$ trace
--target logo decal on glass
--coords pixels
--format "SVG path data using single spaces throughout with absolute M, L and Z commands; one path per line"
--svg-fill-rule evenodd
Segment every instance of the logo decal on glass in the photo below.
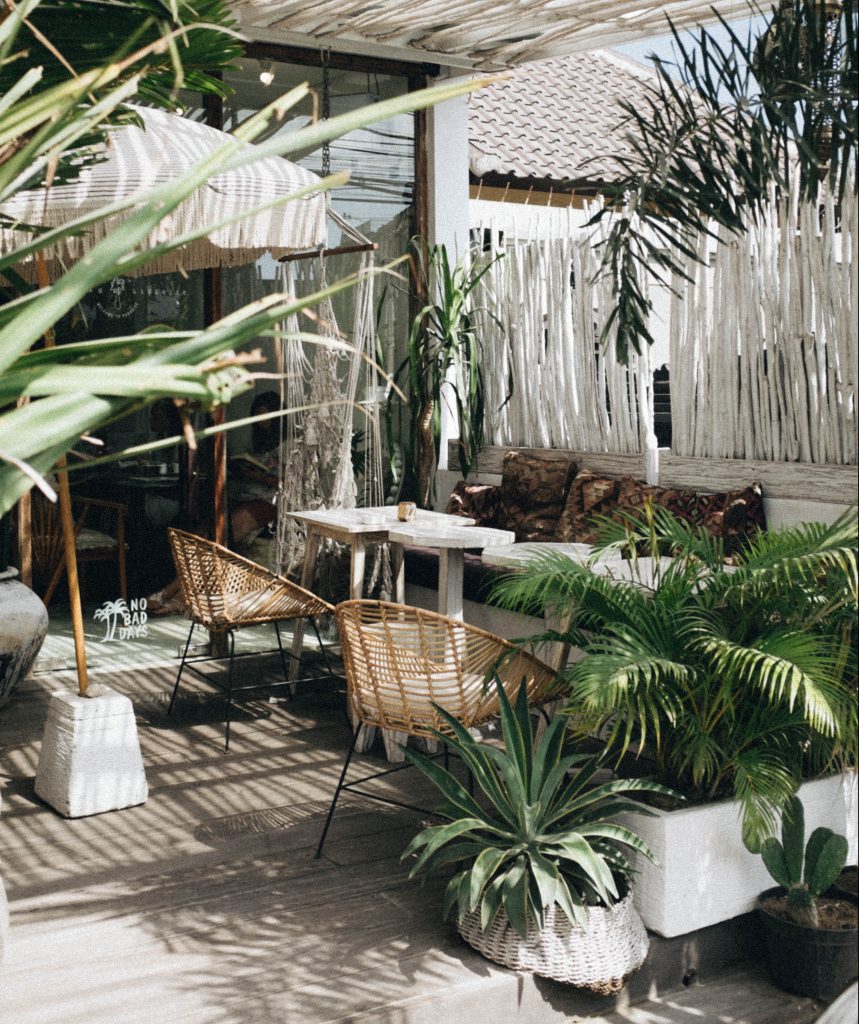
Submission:
M 105 626 L 105 634 L 100 642 L 104 643 L 143 638 L 148 636 L 147 598 L 132 599 L 129 604 L 122 598 L 115 601 L 108 601 L 95 611 L 93 618 L 95 622 L 103 622 Z

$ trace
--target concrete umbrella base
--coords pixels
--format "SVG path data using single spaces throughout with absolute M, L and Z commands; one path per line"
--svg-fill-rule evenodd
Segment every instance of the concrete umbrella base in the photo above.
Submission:
M 53 692 L 50 701 L 35 784 L 35 793 L 65 817 L 75 818 L 138 805 L 146 801 L 148 790 L 132 703 L 129 698 L 106 687 L 99 687 L 99 696 L 83 697 L 64 691 Z

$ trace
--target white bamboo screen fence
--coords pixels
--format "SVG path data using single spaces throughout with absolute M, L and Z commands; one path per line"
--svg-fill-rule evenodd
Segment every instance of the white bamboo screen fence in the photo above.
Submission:
M 631 454 L 656 446 L 652 428 L 652 377 L 648 354 L 631 358 L 628 368 L 617 363 L 613 344 L 600 347 L 597 340 L 612 306 L 607 286 L 592 283 L 599 263 L 591 232 L 576 225 L 571 215 L 566 231 L 558 232 L 557 219 L 550 232 L 518 238 L 491 220 L 476 226 L 478 236 L 491 242 L 491 253 L 504 253 L 483 278 L 475 301 L 485 310 L 479 314 L 485 373 L 485 444 L 573 449 L 584 451 Z
M 686 269 L 692 281 L 676 280 L 677 295 L 672 304 L 670 350 L 672 426 L 672 454 L 685 457 L 724 458 L 844 465 L 857 464 L 856 423 L 857 342 L 859 331 L 856 245 L 859 234 L 856 193 L 852 189 L 837 212 L 830 198 L 822 207 L 789 199 L 772 207 L 771 214 L 752 224 L 744 237 L 723 239 L 706 268 L 690 260 Z

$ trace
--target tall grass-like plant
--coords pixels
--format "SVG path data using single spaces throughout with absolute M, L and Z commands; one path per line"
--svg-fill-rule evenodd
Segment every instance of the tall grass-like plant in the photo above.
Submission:
M 627 793 L 642 792 L 671 794 L 661 785 L 641 779 L 600 782 L 594 777 L 601 765 L 600 757 L 571 753 L 565 747 L 569 724 L 562 715 L 554 718 L 537 744 L 534 740 L 525 685 L 520 688 L 515 706 L 511 706 L 502 686 L 497 684 L 504 749 L 478 741 L 451 715 L 439 708 L 454 735 L 437 734 L 471 772 L 480 795 L 472 795 L 453 774 L 419 752 L 406 748 L 406 755 L 435 785 L 444 799 L 437 813 L 446 823 L 425 828 L 410 844 L 402 858 L 417 856 L 409 877 L 455 866 L 444 900 L 444 916 L 457 912 L 459 919 L 479 909 L 482 931 L 486 931 L 502 909 L 522 939 L 527 937 L 529 920 L 542 930 L 545 910 L 557 905 L 572 923 L 587 928 L 587 906 L 611 906 L 626 895 L 632 870 L 623 849 L 632 849 L 653 860 L 647 845 L 630 829 L 612 820 L 623 811 L 647 815 L 641 805 L 624 798 Z
M 405 447 L 403 494 L 416 499 L 423 508 L 432 503 L 434 471 L 440 452 L 442 413 L 445 384 L 453 399 L 459 430 L 458 455 L 463 477 L 469 473 L 483 444 L 484 410 L 484 384 L 480 339 L 475 327 L 473 294 L 479 282 L 495 260 L 479 261 L 476 253 L 470 253 L 452 265 L 445 245 L 430 246 L 423 238 L 414 238 L 411 243 L 411 276 L 418 301 L 424 303 L 414 318 L 409 336 L 406 356 L 394 374 L 395 381 L 401 385 L 408 399 L 407 428 L 402 422 L 402 411 L 399 407 L 400 443 Z M 392 393 L 389 399 L 387 419 L 390 449 L 395 444 L 394 413 L 400 400 Z
M 45 229 L 0 255 L 0 464 L 0 515 L 35 483 L 47 488 L 43 478 L 80 437 L 163 396 L 207 408 L 226 403 L 253 382 L 243 360 L 235 358 L 235 349 L 276 327 L 284 318 L 355 282 L 343 279 L 322 292 L 296 300 L 277 292 L 199 331 L 148 333 L 46 349 L 34 348 L 87 293 L 117 275 L 144 268 L 149 261 L 201 238 L 220 225 L 201 224 L 197 230 L 140 252 L 141 245 L 170 212 L 213 175 L 249 164 L 260 158 L 306 152 L 363 125 L 460 94 L 479 82 L 421 90 L 251 145 L 309 93 L 306 85 L 297 87 L 245 121 L 223 148 L 202 160 L 182 179 L 118 202 L 58 228 Z M 171 98 L 182 85 L 205 86 L 205 75 L 183 65 L 183 57 L 202 56 L 222 65 L 236 56 L 231 14 L 223 0 L 160 3 L 156 0 L 49 0 L 23 0 L 7 7 L 0 25 L 0 67 L 7 87 L 0 104 L 0 203 L 23 189 L 43 185 L 48 200 L 52 181 L 74 174 L 74 160 L 98 158 L 92 145 L 103 140 L 108 127 L 127 116 L 125 104 L 143 90 L 152 98 Z M 28 286 L 14 268 L 69 234 L 83 232 L 100 217 L 126 211 L 126 220 L 82 259 L 43 289 Z M 116 52 L 116 33 L 101 30 L 106 8 L 114 8 L 137 26 Z M 36 35 L 56 60 L 33 66 L 26 48 Z M 85 70 L 79 71 L 63 56 L 63 44 L 73 53 L 86 50 Z M 346 180 L 335 174 L 317 187 L 327 189 Z M 243 213 L 249 215 L 269 208 L 263 205 Z M 167 438 L 162 444 L 170 446 L 183 438 Z
M 490 598 L 504 607 L 532 614 L 551 614 L 566 627 L 529 640 L 562 640 L 582 649 L 587 656 L 564 670 L 576 729 L 602 735 L 617 760 L 631 752 L 652 763 L 657 779 L 697 801 L 736 796 L 742 808 L 744 838 L 753 849 L 773 831 L 779 813 L 803 778 L 856 762 L 857 727 L 857 516 L 854 508 L 832 525 L 810 524 L 762 533 L 737 556 L 735 566 L 724 566 L 721 542 L 652 506 L 642 517 L 607 524 L 595 553 L 613 548 L 650 554 L 638 575 L 632 558 L 632 581 L 602 575 L 594 563 L 582 565 L 559 553 L 545 553 L 499 583 Z

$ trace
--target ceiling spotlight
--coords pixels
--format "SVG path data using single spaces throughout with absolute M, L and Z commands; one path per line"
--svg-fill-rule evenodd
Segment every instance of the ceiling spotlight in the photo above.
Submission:
M 271 85 L 274 79 L 274 73 L 273 66 L 271 61 L 261 61 L 260 66 L 259 79 L 262 84 L 267 87 Z

